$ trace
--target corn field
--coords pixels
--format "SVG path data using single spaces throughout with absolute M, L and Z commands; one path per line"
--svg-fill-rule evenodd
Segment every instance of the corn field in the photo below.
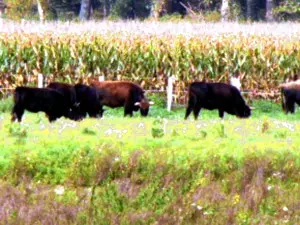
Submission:
M 169 23 L 147 22 L 101 22 L 73 23 L 44 23 L 28 22 L 16 23 L 3 20 L 0 24 L 0 86 L 5 87 L 13 87 L 24 84 L 36 84 L 38 73 L 44 74 L 48 80 L 59 80 L 73 83 L 79 81 L 88 82 L 89 78 L 94 78 L 104 74 L 107 80 L 114 79 L 131 80 L 140 84 L 146 89 L 162 89 L 168 76 L 175 75 L 178 79 L 176 86 L 178 91 L 184 90 L 190 81 L 206 79 L 217 81 L 228 82 L 230 74 L 240 73 L 244 90 L 256 90 L 273 91 L 278 89 L 278 84 L 290 76 L 300 72 L 300 27 L 298 23 L 268 24 L 261 23 L 253 24 L 219 23 L 214 24 L 204 23 Z

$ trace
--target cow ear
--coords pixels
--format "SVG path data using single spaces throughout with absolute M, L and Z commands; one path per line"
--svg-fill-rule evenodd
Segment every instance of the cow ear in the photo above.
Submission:
M 154 103 L 155 102 L 151 101 L 150 100 L 149 105 L 154 105 Z
M 137 106 L 140 106 L 140 102 L 137 102 L 133 105 Z

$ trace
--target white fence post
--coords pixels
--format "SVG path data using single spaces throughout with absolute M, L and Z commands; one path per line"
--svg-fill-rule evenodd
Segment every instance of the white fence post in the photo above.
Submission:
M 98 79 L 99 82 L 104 81 L 105 81 L 105 76 L 104 75 L 100 75 Z
M 175 77 L 174 76 L 170 76 L 168 79 L 167 94 L 167 110 L 170 111 L 171 111 L 172 102 L 173 94 L 173 83 L 175 79 Z
M 38 88 L 43 88 L 43 74 L 38 74 Z
M 234 85 L 239 91 L 241 88 L 241 84 L 239 75 L 238 77 L 233 77 L 232 75 L 230 79 L 230 83 L 233 87 Z

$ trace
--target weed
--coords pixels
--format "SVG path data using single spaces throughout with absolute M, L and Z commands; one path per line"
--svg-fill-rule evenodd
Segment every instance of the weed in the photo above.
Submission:
M 164 128 L 163 130 L 164 123 L 163 125 L 164 121 L 161 119 L 158 119 L 154 120 L 152 124 L 152 128 L 151 133 L 152 131 L 152 137 L 155 138 L 160 138 L 164 136 Z
M 90 128 L 87 127 L 83 129 L 82 133 L 88 135 L 96 135 L 97 134 L 96 131 Z

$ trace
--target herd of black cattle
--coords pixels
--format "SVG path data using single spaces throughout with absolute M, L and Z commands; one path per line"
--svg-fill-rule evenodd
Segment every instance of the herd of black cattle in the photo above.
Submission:
M 25 110 L 32 112 L 44 112 L 51 123 L 62 116 L 76 121 L 81 120 L 87 116 L 95 118 L 102 117 L 104 112 L 103 106 L 107 106 L 112 108 L 119 107 L 124 107 L 124 116 L 128 115 L 132 116 L 134 111 L 140 110 L 141 116 L 148 116 L 149 108 L 153 103 L 145 97 L 145 91 L 138 85 L 131 82 L 123 81 L 105 81 L 101 82 L 95 81 L 88 85 L 82 84 L 73 85 L 65 83 L 52 82 L 45 88 L 38 88 L 21 86 L 16 88 L 14 94 L 14 106 L 12 112 L 12 121 L 18 120 L 20 123 Z M 247 105 L 240 92 L 237 88 L 228 84 L 220 83 L 192 82 L 189 87 L 189 94 L 188 103 L 185 115 L 186 120 L 192 111 L 196 120 L 202 108 L 210 110 L 218 109 L 219 113 L 219 117 L 223 118 L 225 112 L 229 114 L 235 115 L 240 118 L 246 118 L 250 117 L 252 108 Z M 300 80 L 280 85 L 282 96 L 282 106 L 284 111 L 294 113 L 295 111 L 295 103 L 300 104 Z

